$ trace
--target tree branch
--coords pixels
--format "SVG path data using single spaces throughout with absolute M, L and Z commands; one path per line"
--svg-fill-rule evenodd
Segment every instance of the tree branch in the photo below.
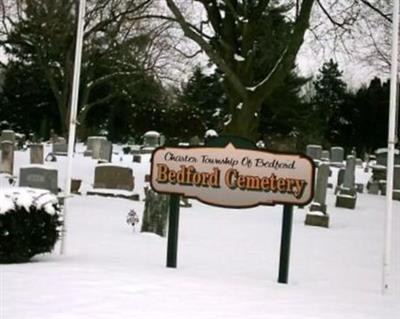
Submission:
M 365 0 L 358 0 L 360 1 L 368 7 L 377 13 L 389 22 L 392 23 L 392 19 L 390 14 L 386 14 L 383 12 L 378 8 L 370 3 L 369 1 Z
M 208 42 L 191 28 L 177 6 L 173 0 L 166 0 L 167 5 L 177 20 L 183 31 L 186 36 L 191 39 L 199 45 L 201 49 L 205 51 L 212 61 L 223 71 L 238 93 L 243 99 L 247 99 L 247 93 L 244 86 L 238 77 L 225 61 L 212 47 Z
M 297 54 L 304 40 L 304 34 L 309 26 L 309 22 L 314 0 L 303 0 L 298 18 L 286 49 L 283 52 L 280 58 L 276 63 L 274 67 L 271 71 L 259 84 L 254 87 L 254 98 L 259 101 L 263 101 L 273 90 L 281 84 L 289 70 L 293 68 Z

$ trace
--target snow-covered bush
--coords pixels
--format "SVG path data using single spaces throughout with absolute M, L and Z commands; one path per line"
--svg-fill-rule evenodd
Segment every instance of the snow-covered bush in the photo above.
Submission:
M 12 188 L 0 191 L 0 263 L 6 263 L 27 262 L 35 255 L 42 253 L 51 252 L 56 242 L 60 236 L 60 228 L 61 224 L 60 209 L 56 196 L 47 191 L 27 188 Z

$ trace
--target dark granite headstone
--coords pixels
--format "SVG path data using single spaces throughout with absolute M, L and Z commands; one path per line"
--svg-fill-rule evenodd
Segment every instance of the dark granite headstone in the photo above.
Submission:
M 318 145 L 307 145 L 306 150 L 306 154 L 312 158 L 312 159 L 317 160 L 321 160 L 322 148 L 322 146 Z
M 331 165 L 335 166 L 343 166 L 344 154 L 344 149 L 341 147 L 331 147 L 330 152 L 330 159 Z
M 65 140 L 60 141 L 54 143 L 53 146 L 53 154 L 60 156 L 66 156 L 68 153 L 68 145 L 65 141 Z
M 103 165 L 96 166 L 95 171 L 94 188 L 114 189 L 132 191 L 134 188 L 134 179 L 132 169 L 125 167 L 107 164 Z
M 36 166 L 29 167 L 24 167 L 20 169 L 19 182 L 19 186 L 24 187 L 29 187 L 49 190 L 50 191 L 55 194 L 58 194 L 58 172 L 56 169 L 52 169 L 44 167 Z

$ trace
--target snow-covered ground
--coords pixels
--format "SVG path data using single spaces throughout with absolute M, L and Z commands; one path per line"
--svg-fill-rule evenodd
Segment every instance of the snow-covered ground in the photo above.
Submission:
M 67 220 L 66 255 L 60 256 L 58 244 L 54 253 L 35 257 L 31 263 L 0 265 L 0 319 L 7 319 L 166 319 L 198 319 L 314 318 L 389 319 L 400 318 L 400 202 L 394 202 L 393 245 L 390 293 L 385 296 L 381 296 L 381 282 L 385 197 L 366 194 L 358 194 L 356 210 L 335 208 L 333 190 L 329 190 L 327 201 L 331 222 L 330 229 L 304 226 L 305 209 L 295 209 L 290 262 L 289 285 L 277 284 L 282 207 L 261 206 L 252 209 L 240 210 L 215 208 L 192 200 L 193 208 L 181 208 L 177 270 L 166 268 L 166 239 L 147 233 L 134 232 L 125 221 L 128 211 L 133 208 L 142 216 L 143 202 L 83 195 L 72 198 Z M 78 154 L 73 161 L 74 177 L 83 178 L 82 193 L 90 188 L 93 181 L 95 161 Z M 136 190 L 143 196 L 144 175 L 149 171 L 148 154 L 141 164 L 131 162 L 132 156 L 113 155 L 113 162 L 131 166 L 136 176 Z M 64 188 L 65 157 L 58 157 L 58 161 L 47 165 L 60 169 L 59 187 Z M 29 162 L 29 153 L 17 151 L 15 173 Z M 357 181 L 365 183 L 369 175 L 357 168 Z M 0 186 L 6 188 L 7 182 L 2 179 Z M 336 182 L 336 171 L 330 179 Z M 79 146 L 78 151 L 83 151 L 83 146 Z

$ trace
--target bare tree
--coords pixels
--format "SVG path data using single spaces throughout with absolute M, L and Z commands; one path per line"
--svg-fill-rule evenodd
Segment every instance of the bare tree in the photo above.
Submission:
M 138 0 L 134 1 L 118 0 L 87 0 L 84 30 L 84 38 L 80 97 L 79 120 L 82 124 L 91 108 L 111 100 L 117 94 L 125 94 L 123 90 L 98 97 L 94 96 L 93 92 L 106 83 L 118 81 L 130 81 L 137 72 L 149 72 L 162 78 L 165 64 L 166 48 L 164 34 L 171 25 L 168 21 L 150 21 L 144 18 L 154 4 L 154 0 Z M 0 41 L 10 60 L 26 60 L 39 66 L 55 98 L 63 135 L 67 133 L 74 57 L 76 21 L 79 1 L 73 0 L 0 0 Z M 106 74 L 99 72 L 99 63 L 105 60 L 109 67 Z
M 182 8 L 182 1 L 172 0 L 165 0 L 169 9 L 186 36 L 195 42 L 199 47 L 221 71 L 224 76 L 224 89 L 229 101 L 229 111 L 230 117 L 225 126 L 224 133 L 233 134 L 256 139 L 261 108 L 263 103 L 281 84 L 295 66 L 296 57 L 303 43 L 306 31 L 310 30 L 323 47 L 330 41 L 336 49 L 340 46 L 342 50 L 349 53 L 354 50 L 349 43 L 354 39 L 355 27 L 362 28 L 362 18 L 368 18 L 373 15 L 386 20 L 391 18 L 383 7 L 377 5 L 379 1 L 371 0 L 357 0 L 353 1 L 339 0 L 288 0 L 284 1 L 264 0 L 243 1 L 235 0 L 193 0 L 194 5 L 200 6 L 205 14 L 201 20 L 196 22 L 188 16 Z M 255 31 L 261 20 L 271 18 L 269 13 L 279 7 L 284 9 L 287 18 L 292 24 L 291 34 L 271 68 L 264 70 L 264 75 L 261 80 L 254 79 L 255 69 L 257 65 L 254 56 L 257 39 Z
M 392 5 L 390 0 L 358 0 L 354 1 L 322 0 L 317 0 L 320 10 L 315 10 L 311 20 L 310 36 L 312 34 L 311 41 L 307 42 L 316 51 L 326 51 L 330 56 L 338 54 L 353 60 L 362 65 L 381 71 L 387 72 L 390 66 L 391 30 L 392 17 L 391 8 Z

